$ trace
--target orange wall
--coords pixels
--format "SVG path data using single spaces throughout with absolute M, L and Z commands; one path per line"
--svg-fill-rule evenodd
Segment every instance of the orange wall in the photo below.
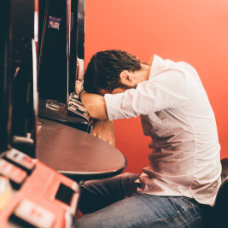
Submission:
M 86 0 L 86 7 L 85 48 L 85 60 L 86 66 L 93 53 L 100 50 L 117 48 L 125 50 L 136 55 L 144 61 L 148 61 L 153 54 L 157 54 L 163 58 L 169 58 L 173 60 L 183 60 L 189 62 L 197 69 L 205 87 L 214 110 L 216 116 L 221 146 L 221 158 L 228 157 L 228 140 L 226 140 L 228 133 L 228 92 L 228 0 L 193 0 L 189 1 L 175 0 Z M 127 158 L 128 162 L 127 171 L 140 172 L 142 166 L 147 165 L 147 159 L 149 151 L 147 147 L 149 139 L 143 136 L 139 118 L 138 119 L 122 120 L 115 121 L 117 148 L 121 150 Z

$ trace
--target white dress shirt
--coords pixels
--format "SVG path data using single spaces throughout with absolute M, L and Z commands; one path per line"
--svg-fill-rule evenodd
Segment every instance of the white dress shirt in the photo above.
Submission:
M 142 192 L 155 195 L 174 196 L 185 196 L 194 198 L 200 203 L 213 206 L 220 183 L 221 166 L 220 161 L 220 148 L 214 114 L 200 79 L 195 69 L 185 62 L 174 62 L 170 60 L 164 60 L 155 55 L 153 61 L 150 72 L 149 79 L 138 84 L 136 89 L 128 89 L 124 93 L 114 94 L 106 94 L 105 99 L 108 118 L 111 120 L 136 117 L 140 115 L 144 134 L 151 137 L 152 141 L 149 147 L 153 149 L 149 157 L 150 162 L 150 166 L 142 169 L 142 173 L 139 179 L 143 187 Z

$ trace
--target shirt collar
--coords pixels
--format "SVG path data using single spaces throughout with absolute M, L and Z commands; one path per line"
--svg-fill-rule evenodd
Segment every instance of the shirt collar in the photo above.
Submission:
M 149 80 L 155 76 L 157 74 L 161 72 L 165 69 L 166 69 L 167 65 L 166 65 L 164 60 L 160 57 L 158 55 L 154 55 L 153 57 L 153 61 L 152 62 L 149 76 Z

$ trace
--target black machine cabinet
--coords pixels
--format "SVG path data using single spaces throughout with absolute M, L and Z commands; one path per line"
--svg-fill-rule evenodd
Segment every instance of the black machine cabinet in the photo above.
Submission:
M 40 33 L 38 71 L 38 86 L 40 102 L 39 103 L 39 116 L 59 121 L 85 131 L 89 132 L 91 128 L 91 120 L 89 115 L 80 102 L 74 91 L 75 81 L 79 76 L 79 69 L 84 64 L 78 64 L 83 62 L 84 56 L 84 0 L 40 0 Z
M 10 1 L 4 1 L 0 8 L 0 14 L 3 19 L 4 17 L 4 23 L 2 19 L 1 21 L 1 25 L 0 48 L 0 106 L 1 104 L 0 111 L 0 152 L 7 149 L 9 142 L 9 124 L 10 120 L 9 115 L 11 115 L 10 108 L 9 110 L 10 94 L 10 90 L 11 88 L 7 86 L 6 85 L 10 84 L 12 80 L 12 42 L 10 42 L 10 37 L 12 37 L 12 33 L 11 18 L 10 19 L 11 12 Z
M 5 18 L 2 21 L 3 27 L 1 35 L 1 39 L 3 39 L 3 44 L 1 41 L 1 58 L 0 62 L 4 65 L 1 66 L 0 97 L 2 97 L 1 104 L 1 121 L 0 125 L 1 131 L 6 133 L 1 133 L 1 149 L 7 149 L 9 145 L 18 147 L 18 149 L 24 149 L 29 154 L 34 157 L 35 141 L 35 121 L 34 98 L 36 98 L 33 89 L 33 76 L 36 77 L 36 48 L 34 49 L 35 42 L 38 40 L 38 20 L 34 15 L 36 1 L 24 0 L 11 0 L 9 1 L 4 1 L 1 7 L 1 14 Z M 36 23 L 33 19 L 36 18 Z
M 0 228 L 48 227 L 53 228 L 73 227 L 76 213 L 79 196 L 79 187 L 77 183 L 59 173 L 42 162 L 35 157 L 36 139 L 36 130 L 37 102 L 38 104 L 36 77 L 37 79 L 37 61 L 38 21 L 37 17 L 38 13 L 38 0 L 8 0 L 2 2 L 0 10 L 3 17 L 1 30 L 0 43 L 0 152 Z

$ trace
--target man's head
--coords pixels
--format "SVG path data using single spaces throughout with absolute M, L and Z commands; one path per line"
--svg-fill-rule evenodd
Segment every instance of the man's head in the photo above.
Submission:
M 84 87 L 87 92 L 92 93 L 96 93 L 101 94 L 105 92 L 112 93 L 115 88 L 124 89 L 133 88 L 132 84 L 128 83 L 132 73 L 141 69 L 141 63 L 139 59 L 132 55 L 124 51 L 118 50 L 107 50 L 105 51 L 101 51 L 96 53 L 91 59 L 84 75 Z

